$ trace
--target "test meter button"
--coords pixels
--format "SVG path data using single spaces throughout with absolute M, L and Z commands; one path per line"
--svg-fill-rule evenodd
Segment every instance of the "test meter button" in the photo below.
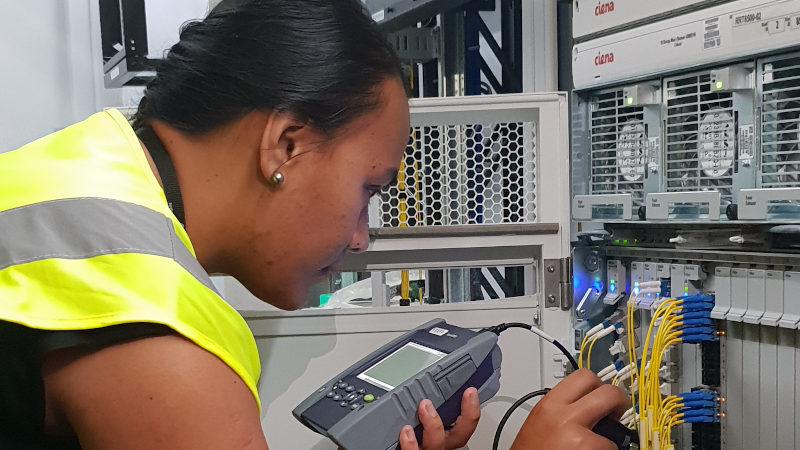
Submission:
M 365 389 L 362 388 L 357 391 L 358 393 L 363 395 L 364 394 L 366 393 Z
M 329 398 L 335 397 L 333 396 L 336 395 L 334 392 L 328 392 L 326 396 Z
M 343 401 L 339 403 L 340 408 L 341 407 L 344 407 L 348 406 L 348 402 Z
M 351 385 L 349 386 L 347 386 L 345 390 L 347 391 L 345 392 L 351 392 L 355 391 L 355 387 Z
M 369 403 L 375 400 L 375 397 L 371 394 L 366 394 L 363 399 L 363 400 L 365 403 Z
M 333 401 L 339 401 L 343 398 L 339 395 L 335 395 L 332 397 Z

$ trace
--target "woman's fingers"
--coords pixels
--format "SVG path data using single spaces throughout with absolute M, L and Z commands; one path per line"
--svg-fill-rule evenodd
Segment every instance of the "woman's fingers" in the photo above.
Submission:
M 400 450 L 420 450 L 412 427 L 407 425 L 402 428 L 398 441 L 400 445 Z
M 418 409 L 419 420 L 423 427 L 422 442 L 422 448 L 426 450 L 440 450 L 444 449 L 446 437 L 444 427 L 441 418 L 430 400 L 427 399 L 420 402 Z
M 462 394 L 461 413 L 454 425 L 446 434 L 446 443 L 445 448 L 450 449 L 464 447 L 467 443 L 477 427 L 481 414 L 481 412 L 477 389 L 473 388 L 469 388 Z

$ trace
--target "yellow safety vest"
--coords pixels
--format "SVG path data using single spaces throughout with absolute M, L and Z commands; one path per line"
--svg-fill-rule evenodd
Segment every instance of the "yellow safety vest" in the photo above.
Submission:
M 208 275 L 197 261 L 188 235 L 169 209 L 164 193 L 151 170 L 137 137 L 123 116 L 117 110 L 108 110 L 11 152 L 0 154 L 0 320 L 44 330 L 86 330 L 127 323 L 156 323 L 166 325 L 218 357 L 234 370 L 251 390 L 260 408 L 256 383 L 260 374 L 260 364 L 254 338 L 243 318 L 218 295 Z

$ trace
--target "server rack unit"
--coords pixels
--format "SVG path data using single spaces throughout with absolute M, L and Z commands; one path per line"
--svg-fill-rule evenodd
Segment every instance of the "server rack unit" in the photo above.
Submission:
M 746 220 L 791 219 L 800 218 L 800 210 L 797 205 L 800 200 L 800 54 L 794 52 L 760 58 L 757 63 L 757 112 L 760 125 L 757 135 L 758 147 L 760 154 L 757 178 L 757 189 L 743 191 L 739 193 L 737 213 L 738 218 Z
M 605 0 L 599 1 L 573 0 L 572 29 L 573 39 L 582 40 L 590 39 L 594 36 L 606 34 L 643 23 L 651 22 L 658 18 L 672 16 L 692 10 L 702 8 L 715 3 L 720 3 L 725 0 L 674 0 L 670 1 L 648 0 Z
M 754 148 L 752 143 L 753 129 L 753 93 L 752 70 L 746 64 L 718 69 L 710 69 L 669 77 L 664 80 L 665 99 L 664 104 L 666 168 L 664 172 L 666 192 L 706 191 L 710 190 L 719 191 L 723 206 L 733 202 L 735 190 L 754 188 L 755 182 Z
M 576 97 L 575 107 L 586 109 L 579 114 L 589 119 L 587 131 L 581 140 L 574 139 L 574 155 L 588 156 L 588 194 L 576 195 L 573 203 L 576 217 L 587 218 L 621 219 L 628 220 L 636 217 L 637 211 L 644 203 L 646 193 L 659 191 L 659 153 L 661 129 L 661 99 L 660 82 L 654 81 L 591 91 Z

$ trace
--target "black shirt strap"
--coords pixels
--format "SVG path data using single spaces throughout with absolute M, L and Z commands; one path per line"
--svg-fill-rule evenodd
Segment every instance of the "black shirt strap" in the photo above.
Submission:
M 184 208 L 180 189 L 175 170 L 169 155 L 162 143 L 151 127 L 145 126 L 136 130 L 137 136 L 144 144 L 151 156 L 155 164 L 162 181 L 165 194 L 169 206 L 173 213 L 181 224 L 185 226 L 185 221 Z

